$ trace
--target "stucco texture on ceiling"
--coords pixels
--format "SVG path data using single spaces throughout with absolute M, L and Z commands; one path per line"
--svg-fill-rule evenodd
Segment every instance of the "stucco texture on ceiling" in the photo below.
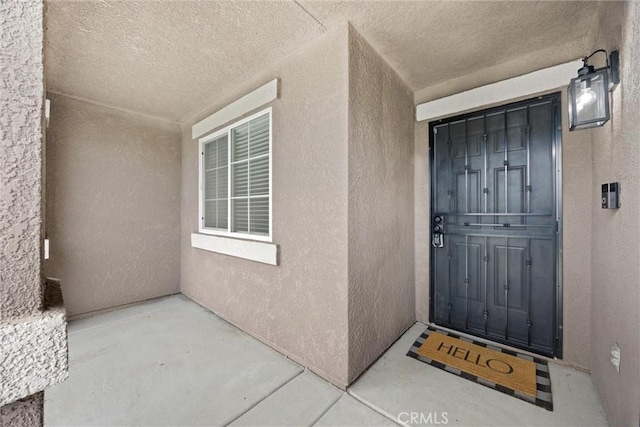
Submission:
M 594 34 L 594 27 L 600 7 L 597 2 L 469 1 L 450 1 L 352 2 L 303 0 L 302 4 L 328 27 L 346 18 L 390 64 L 414 91 L 421 89 L 535 52 L 541 52 L 531 64 L 531 71 L 575 59 L 586 54 L 585 50 Z
M 575 59 L 586 54 L 593 41 L 594 27 L 603 8 L 599 2 L 479 2 L 309 1 L 66 1 L 48 0 L 46 4 L 45 20 L 46 24 L 45 65 L 47 87 L 51 91 L 164 118 L 181 123 L 254 76 L 267 66 L 289 55 L 330 29 L 349 21 L 415 92 L 501 64 L 508 64 L 521 57 L 527 60 L 507 69 L 513 73 L 523 73 Z
M 48 90 L 164 118 L 178 122 L 187 114 L 201 108 L 214 101 L 221 91 L 238 84 L 270 63 L 319 35 L 323 29 L 317 22 L 293 2 L 133 1 L 50 1 L 46 3 L 45 67 Z

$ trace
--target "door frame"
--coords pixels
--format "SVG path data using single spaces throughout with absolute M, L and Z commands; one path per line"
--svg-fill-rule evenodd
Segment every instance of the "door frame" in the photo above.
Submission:
M 538 96 L 515 102 L 510 102 L 488 108 L 480 108 L 463 114 L 441 118 L 428 123 L 429 153 L 429 199 L 430 203 L 429 216 L 429 323 L 436 325 L 434 316 L 435 310 L 435 296 L 434 258 L 431 242 L 434 212 L 434 203 L 433 178 L 432 174 L 434 158 L 434 126 L 449 122 L 467 119 L 476 116 L 480 113 L 487 114 L 509 108 L 517 108 L 538 101 L 550 101 L 552 105 L 552 122 L 553 130 L 552 153 L 552 161 L 555 167 L 555 180 L 553 188 L 555 207 L 555 218 L 556 224 L 555 239 L 556 262 L 554 275 L 556 280 L 555 293 L 555 306 L 553 323 L 554 327 L 554 338 L 553 355 L 548 355 L 562 360 L 563 350 L 563 266 L 562 262 L 563 246 L 563 235 L 562 164 L 562 92 L 554 92 L 549 94 Z M 514 346 L 514 343 L 502 343 Z M 450 326 L 446 327 L 450 329 L 455 329 Z

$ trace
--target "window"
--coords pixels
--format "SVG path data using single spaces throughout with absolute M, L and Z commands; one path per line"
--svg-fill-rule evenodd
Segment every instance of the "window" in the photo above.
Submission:
M 271 241 L 271 109 L 269 108 L 200 140 L 200 232 L 252 239 Z

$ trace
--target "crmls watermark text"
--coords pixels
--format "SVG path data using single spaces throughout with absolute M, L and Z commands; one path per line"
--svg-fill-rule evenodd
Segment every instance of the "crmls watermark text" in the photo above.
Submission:
M 426 413 L 422 412 L 402 412 L 398 415 L 397 419 L 400 423 L 405 424 L 412 425 L 444 425 L 448 424 L 448 412 L 430 412 Z

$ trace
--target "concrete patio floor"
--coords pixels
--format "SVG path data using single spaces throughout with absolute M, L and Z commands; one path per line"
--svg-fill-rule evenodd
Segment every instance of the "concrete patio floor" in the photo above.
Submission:
M 557 364 L 550 364 L 554 406 L 551 412 L 463 379 L 405 356 L 412 343 L 426 329 L 424 324 L 415 324 L 346 392 L 337 388 L 184 297 L 177 295 L 122 308 L 69 323 L 70 376 L 67 382 L 45 391 L 45 426 L 185 426 L 208 425 L 261 426 L 375 426 L 448 424 L 496 426 L 536 425 L 589 426 L 607 425 L 607 420 L 589 375 Z

